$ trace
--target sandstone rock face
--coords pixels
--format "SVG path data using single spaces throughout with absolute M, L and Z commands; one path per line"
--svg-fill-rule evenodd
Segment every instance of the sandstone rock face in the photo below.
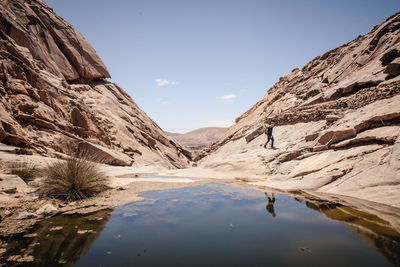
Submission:
M 170 138 L 141 110 L 124 90 L 115 84 L 105 80 L 110 74 L 93 48 L 76 29 L 63 19 L 55 14 L 43 0 L 0 0 L 0 142 L 20 146 L 31 146 L 42 155 L 54 156 L 74 153 L 78 148 L 78 144 L 83 142 L 92 143 L 94 147 L 103 147 L 108 154 L 118 155 L 123 160 L 113 160 L 113 164 L 126 165 L 128 161 L 136 165 L 155 164 L 171 168 L 187 167 L 191 154 Z
M 298 189 L 320 191 L 357 197 L 400 207 L 400 167 L 398 146 L 400 130 L 400 73 L 399 69 L 400 51 L 400 13 L 397 13 L 381 24 L 373 28 L 371 32 L 324 54 L 307 63 L 302 69 L 295 69 L 270 88 L 264 97 L 249 110 L 236 119 L 236 124 L 229 128 L 221 138 L 209 147 L 196 155 L 195 159 L 199 167 L 216 169 L 259 178 L 258 184 L 288 190 Z M 261 129 L 262 125 L 275 123 L 274 133 L 276 149 L 263 149 L 262 144 L 267 140 Z

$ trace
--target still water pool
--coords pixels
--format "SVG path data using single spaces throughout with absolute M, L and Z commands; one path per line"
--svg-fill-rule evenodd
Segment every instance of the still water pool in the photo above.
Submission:
M 8 255 L 20 253 L 33 256 L 36 260 L 28 266 L 39 265 L 53 266 L 59 265 L 94 266 L 391 266 L 400 264 L 400 234 L 386 221 L 374 215 L 345 206 L 321 200 L 300 196 L 296 197 L 215 183 L 211 183 L 207 185 L 143 193 L 144 201 L 131 203 L 112 211 L 105 211 L 82 217 L 57 216 L 41 223 L 34 231 L 33 237 L 28 236 L 10 244 Z

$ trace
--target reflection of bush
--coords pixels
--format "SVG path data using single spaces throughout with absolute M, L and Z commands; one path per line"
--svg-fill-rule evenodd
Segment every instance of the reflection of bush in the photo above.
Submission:
M 11 264 L 12 262 L 5 261 L 13 255 L 19 255 L 23 250 L 25 255 L 30 255 L 34 257 L 34 261 L 25 266 L 73 266 L 87 251 L 100 234 L 107 222 L 111 214 L 112 210 L 104 210 L 89 215 L 79 216 L 68 216 L 62 215 L 53 217 L 49 219 L 39 222 L 32 231 L 31 235 L 27 235 L 13 242 L 9 243 L 6 254 L 2 255 L 1 263 Z
M 103 191 L 107 188 L 106 184 L 107 180 L 106 176 L 101 172 L 99 170 L 97 165 L 94 161 L 94 159 L 84 155 L 85 156 L 71 157 L 65 161 L 56 162 L 47 166 L 44 171 L 45 178 L 42 185 L 41 194 L 47 196 L 65 200 L 74 200 L 81 199 L 93 196 Z

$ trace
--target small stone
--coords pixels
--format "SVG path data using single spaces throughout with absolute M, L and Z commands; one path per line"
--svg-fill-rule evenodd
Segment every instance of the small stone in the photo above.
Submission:
M 36 211 L 36 214 L 43 216 L 50 216 L 55 214 L 56 212 L 57 214 L 57 207 L 56 209 L 53 205 L 49 204 L 46 204 Z
M 307 247 L 299 247 L 300 250 L 304 252 L 310 253 L 311 254 L 312 253 L 310 249 Z
M 326 119 L 327 122 L 333 122 L 340 119 L 341 118 L 340 116 L 331 114 L 332 115 L 326 115 L 325 119 Z
M 10 215 L 12 213 L 8 210 L 6 210 L 4 214 L 5 215 Z
M 63 229 L 63 227 L 61 226 L 56 226 L 58 227 L 53 227 L 48 230 L 52 231 L 58 231 Z
M 40 242 L 34 242 L 36 243 L 32 243 L 28 246 L 33 247 L 41 245 L 40 244 Z
M 18 220 L 29 219 L 37 217 L 36 214 L 30 212 L 24 211 L 22 212 L 21 212 L 17 215 L 16 219 Z
M 111 255 L 113 253 L 111 251 L 107 251 L 106 253 L 107 255 Z
M 26 234 L 22 237 L 28 238 L 37 237 L 38 236 L 37 233 L 32 233 L 30 234 Z
M 34 261 L 34 257 L 30 255 L 13 255 L 8 257 L 7 261 L 19 262 L 20 263 L 28 262 L 32 262 Z

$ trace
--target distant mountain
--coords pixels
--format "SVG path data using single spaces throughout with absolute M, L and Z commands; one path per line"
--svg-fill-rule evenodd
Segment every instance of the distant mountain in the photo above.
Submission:
M 206 147 L 213 142 L 223 135 L 228 128 L 218 127 L 205 127 L 188 132 L 183 134 L 166 132 L 170 137 L 172 137 L 182 145 L 194 150 L 199 149 Z

